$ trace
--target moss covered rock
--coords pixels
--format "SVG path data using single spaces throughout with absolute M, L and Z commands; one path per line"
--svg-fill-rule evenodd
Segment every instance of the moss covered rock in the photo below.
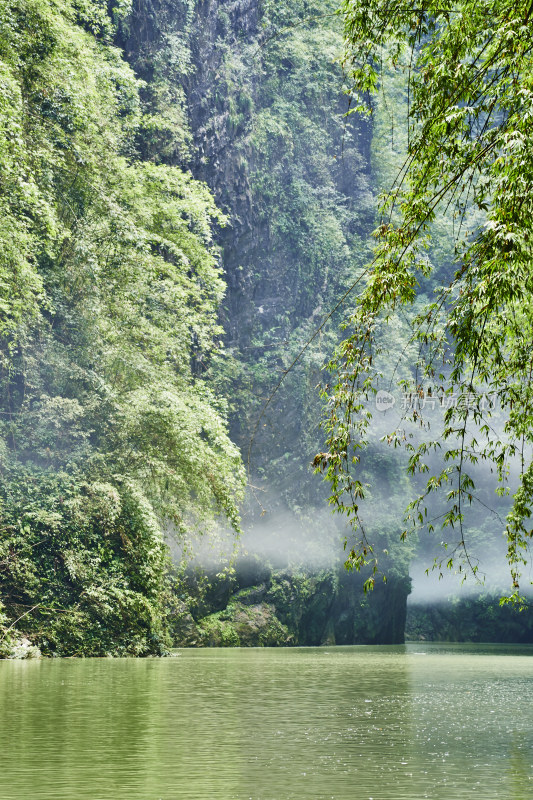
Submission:
M 365 595 L 363 590 L 364 576 L 346 572 L 342 565 L 318 571 L 257 569 L 255 564 L 249 578 L 264 579 L 259 583 L 238 589 L 246 580 L 233 580 L 234 592 L 230 594 L 224 608 L 220 608 L 221 592 L 203 591 L 200 600 L 196 602 L 193 590 L 203 585 L 195 574 L 195 582 L 188 585 L 191 612 L 185 600 L 176 609 L 176 619 L 173 628 L 175 645 L 181 646 L 307 646 L 391 643 L 403 643 L 407 599 L 410 589 L 409 577 L 392 577 L 386 585 L 377 585 L 372 593 Z M 224 588 L 229 593 L 231 587 L 229 581 Z M 212 595 L 212 604 L 209 612 L 209 599 Z M 239 576 L 239 564 L 235 572 Z
M 250 605 L 235 600 L 224 611 L 215 613 L 202 620 L 200 627 L 202 634 L 202 642 L 203 646 L 220 647 L 254 646 L 265 647 L 285 646 L 293 643 L 291 634 L 286 626 L 282 624 L 276 614 L 276 609 L 270 604 L 265 602 Z

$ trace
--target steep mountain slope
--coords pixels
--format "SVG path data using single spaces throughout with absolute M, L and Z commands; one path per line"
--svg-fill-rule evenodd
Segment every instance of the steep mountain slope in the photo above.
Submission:
M 166 88 L 146 96 L 146 106 L 161 119 L 168 119 L 176 97 L 174 65 L 185 48 L 188 62 L 179 79 L 191 137 L 188 152 L 175 150 L 166 157 L 188 164 L 196 177 L 206 181 L 231 222 L 218 236 L 228 288 L 221 310 L 229 359 L 217 370 L 206 370 L 230 403 L 231 434 L 242 450 L 252 484 L 245 507 L 243 550 L 283 570 L 309 570 L 312 576 L 323 569 L 340 592 L 335 615 L 349 608 L 353 632 L 347 641 L 360 639 L 368 606 L 375 603 L 383 617 L 380 636 L 387 638 L 387 591 L 365 601 L 361 586 L 366 576 L 343 580 L 342 521 L 336 521 L 327 510 L 326 490 L 309 466 L 321 444 L 319 383 L 324 381 L 323 367 L 339 339 L 338 327 L 349 312 L 349 302 L 341 307 L 285 379 L 258 423 L 259 417 L 276 384 L 326 314 L 358 276 L 370 253 L 369 234 L 374 225 L 370 154 L 372 131 L 368 121 L 347 114 L 348 102 L 342 91 L 342 73 L 337 60 L 342 46 L 341 25 L 334 2 L 206 2 L 150 5 L 139 0 L 132 19 L 151 13 L 155 26 L 123 26 L 120 42 L 141 78 Z M 401 639 L 408 586 L 407 555 L 397 556 L 395 545 L 398 529 L 393 501 L 374 520 L 382 548 L 388 548 L 389 587 L 401 609 L 394 631 L 395 640 Z M 194 615 L 220 611 L 235 589 L 250 587 L 251 575 L 244 580 L 238 563 L 236 578 L 226 580 L 224 592 L 211 605 L 198 601 L 196 579 L 189 580 Z M 403 486 L 396 462 L 378 454 L 368 470 L 382 470 L 384 491 L 397 498 Z M 216 585 L 220 564 L 208 576 Z M 307 641 L 303 631 L 292 640 Z
M 19 632 L 49 654 L 160 653 L 169 641 L 165 627 L 166 553 L 162 533 L 169 525 L 181 533 L 221 512 L 236 525 L 241 474 L 239 453 L 226 434 L 223 403 L 193 367 L 199 360 L 212 358 L 221 334 L 216 310 L 225 289 L 212 239 L 212 228 L 225 222 L 206 187 L 178 168 L 151 157 L 151 149 L 165 150 L 158 118 L 142 109 L 143 87 L 112 41 L 118 19 L 128 13 L 127 5 L 116 7 L 113 20 L 99 2 L 56 3 L 51 0 L 1 0 L 0 67 L 2 78 L 0 105 L 0 468 L 0 652 L 7 653 Z M 178 114 L 172 118 L 172 148 L 184 148 L 188 133 Z

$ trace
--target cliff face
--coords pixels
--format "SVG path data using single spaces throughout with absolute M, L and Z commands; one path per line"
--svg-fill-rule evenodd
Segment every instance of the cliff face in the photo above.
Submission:
M 261 80 L 259 64 L 255 63 L 253 51 L 258 49 L 261 32 L 260 0 L 244 0 L 226 3 L 215 0 L 197 3 L 191 34 L 191 48 L 195 70 L 188 78 L 186 86 L 190 124 L 194 145 L 192 160 L 192 170 L 213 189 L 219 205 L 231 214 L 230 227 L 221 233 L 220 240 L 223 250 L 223 260 L 228 288 L 224 310 L 225 329 L 229 345 L 241 344 L 249 347 L 256 314 L 254 302 L 257 280 L 251 266 L 257 262 L 257 252 L 262 247 L 263 233 L 255 223 L 252 180 L 254 154 L 250 139 Z
M 176 643 L 183 646 L 304 646 L 403 643 L 406 614 L 406 600 L 410 587 L 409 579 L 394 576 L 387 585 L 379 584 L 371 595 L 362 594 L 360 575 L 333 568 L 307 571 L 300 568 L 273 570 L 266 565 L 243 559 L 237 565 L 234 579 L 211 575 L 209 588 L 201 599 L 179 606 L 174 612 L 174 634 Z M 194 588 L 192 579 L 188 589 Z
M 221 312 L 228 358 L 213 378 L 230 403 L 231 434 L 247 462 L 250 441 L 262 408 L 279 380 L 329 310 L 358 275 L 369 254 L 369 234 L 373 227 L 370 156 L 372 132 L 368 122 L 346 114 L 348 107 L 338 60 L 342 46 L 342 33 L 335 2 L 320 0 L 203 0 L 173 4 L 136 0 L 137 13 L 153 20 L 140 30 L 124 28 L 122 43 L 140 76 L 168 88 L 146 94 L 147 109 L 161 121 L 172 117 L 172 101 L 187 118 L 186 132 L 165 157 L 190 168 L 195 177 L 206 182 L 231 221 L 218 235 L 227 289 Z M 385 600 L 390 587 L 366 599 L 362 592 L 363 576 L 344 576 L 340 526 L 327 511 L 325 488 L 309 467 L 321 444 L 319 383 L 323 382 L 323 367 L 340 338 L 339 327 L 350 306 L 341 308 L 291 371 L 271 401 L 251 444 L 249 466 L 251 482 L 259 488 L 250 493 L 244 516 L 244 551 L 255 552 L 257 541 L 270 541 L 270 563 L 279 565 L 276 548 L 292 553 L 281 559 L 287 580 L 303 569 L 314 591 L 293 594 L 300 621 L 288 621 L 270 596 L 260 601 L 272 605 L 277 637 L 286 628 L 291 643 L 398 641 L 402 638 L 408 582 L 405 563 L 396 566 L 396 575 L 404 587 L 392 604 Z M 321 568 L 335 584 L 334 602 L 323 608 Z M 227 590 L 224 603 L 244 614 L 238 585 Z M 308 558 L 326 539 L 331 546 L 326 560 Z M 203 607 L 203 620 L 211 613 L 227 615 L 225 606 L 214 602 Z M 393 551 L 390 540 L 397 532 L 382 526 L 383 547 Z
M 195 68 L 185 82 L 193 146 L 191 166 L 195 175 L 208 183 L 221 206 L 230 216 L 230 226 L 220 237 L 228 289 L 223 311 L 227 345 L 238 365 L 232 432 L 234 437 L 245 450 L 258 413 L 283 369 L 287 367 L 327 310 L 349 285 L 363 260 L 372 223 L 369 156 L 371 133 L 368 123 L 345 117 L 348 105 L 342 91 L 342 75 L 334 59 L 339 56 L 342 40 L 334 3 L 289 2 L 281 4 L 251 0 L 216 2 L 198 2 L 191 26 L 191 52 Z M 320 441 L 317 428 L 319 409 L 316 387 L 323 364 L 337 338 L 338 315 L 276 397 L 255 442 L 252 468 L 290 505 L 295 494 L 307 489 L 306 503 L 320 490 L 319 481 L 308 482 L 308 465 Z
M 335 2 L 288 0 L 282 4 L 264 0 L 179 0 L 135 0 L 131 18 L 121 25 L 118 41 L 139 76 L 147 82 L 143 91 L 146 133 L 141 144 L 151 158 L 187 167 L 213 190 L 219 206 L 229 215 L 230 225 L 219 233 L 227 291 L 222 313 L 227 347 L 233 360 L 225 376 L 233 404 L 233 436 L 244 449 L 264 400 L 327 310 L 354 279 L 369 252 L 368 235 L 373 226 L 372 194 L 369 186 L 371 129 L 367 122 L 345 114 L 349 104 L 342 92 L 342 75 L 337 62 L 343 42 Z M 317 431 L 319 414 L 316 388 L 322 367 L 339 338 L 337 325 L 350 308 L 342 308 L 276 397 L 270 416 L 274 424 L 261 429 L 255 450 L 254 471 L 265 471 L 264 478 L 279 491 L 287 486 L 285 501 L 294 496 L 294 471 L 302 477 L 320 441 Z M 286 469 L 279 459 L 291 462 Z M 282 428 L 275 422 L 283 417 Z

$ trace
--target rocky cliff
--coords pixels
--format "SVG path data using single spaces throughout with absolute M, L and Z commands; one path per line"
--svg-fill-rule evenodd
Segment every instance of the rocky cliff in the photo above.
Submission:
M 361 576 L 339 568 L 307 570 L 300 568 L 274 570 L 257 559 L 241 559 L 232 576 L 209 573 L 202 591 L 202 575 L 190 570 L 185 583 L 186 589 L 181 603 L 176 606 L 173 617 L 175 643 L 181 646 L 305 646 L 403 643 L 406 613 L 406 600 L 410 590 L 410 580 L 398 576 L 392 577 L 387 585 L 379 584 L 371 595 L 363 595 Z
M 272 391 L 328 311 L 358 275 L 370 252 L 369 237 L 374 222 L 370 154 L 372 130 L 368 121 L 346 114 L 348 107 L 338 60 L 342 45 L 341 24 L 334 1 L 206 0 L 172 3 L 136 0 L 137 14 L 149 20 L 140 28 L 123 29 L 123 44 L 140 76 L 163 88 L 146 94 L 147 110 L 159 120 L 159 138 L 177 108 L 187 119 L 187 132 L 166 151 L 168 159 L 188 166 L 196 178 L 206 181 L 231 222 L 218 235 L 227 288 L 221 316 L 228 357 L 212 377 L 229 401 L 232 437 L 241 448 L 252 486 L 244 512 L 244 552 L 257 552 L 257 542 L 270 541 L 271 580 L 231 589 L 222 607 L 205 607 L 184 640 L 197 643 L 250 642 L 242 627 L 274 630 L 265 641 L 314 644 L 330 641 L 401 641 L 408 584 L 406 558 L 396 562 L 391 582 L 366 598 L 361 590 L 365 576 L 343 574 L 342 527 L 327 511 L 327 491 L 309 467 L 321 444 L 319 384 L 324 380 L 323 366 L 339 340 L 339 326 L 350 310 L 348 304 L 340 309 L 286 377 L 256 429 L 258 419 Z M 380 542 L 393 558 L 397 525 L 390 519 L 380 521 Z M 328 556 L 322 561 L 308 556 L 328 541 Z M 275 549 L 292 550 L 281 567 Z M 287 597 L 272 588 L 289 584 Z M 304 592 L 299 575 L 306 575 Z

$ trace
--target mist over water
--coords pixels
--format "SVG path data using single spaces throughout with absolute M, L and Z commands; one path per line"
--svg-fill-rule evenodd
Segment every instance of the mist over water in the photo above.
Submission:
M 236 558 L 253 556 L 267 562 L 275 569 L 298 566 L 317 570 L 330 568 L 343 557 L 345 537 L 351 533 L 347 526 L 341 526 L 330 510 L 326 509 L 313 509 L 312 521 L 307 520 L 288 510 L 267 513 L 251 524 L 245 525 L 243 534 L 238 537 L 231 531 L 219 529 L 214 537 L 199 537 L 191 544 L 193 564 L 208 569 L 226 565 Z M 184 551 L 171 535 L 168 540 L 174 562 L 179 563 Z
M 218 529 L 216 536 L 200 536 L 193 540 L 187 558 L 193 566 L 202 568 L 209 572 L 221 570 L 237 561 L 251 557 L 267 563 L 274 569 L 303 568 L 317 571 L 338 566 L 346 560 L 345 541 L 349 544 L 356 536 L 342 517 L 336 516 L 327 508 L 313 509 L 311 516 L 303 517 L 289 510 L 269 512 L 245 526 L 243 534 L 238 537 L 228 529 Z M 510 591 L 510 574 L 506 556 L 506 542 L 494 519 L 490 524 L 492 531 L 492 542 L 470 540 L 469 556 L 478 569 L 476 576 L 464 566 L 456 557 L 456 567 L 447 570 L 446 563 L 450 553 L 440 545 L 441 532 L 420 541 L 409 567 L 412 589 L 408 602 L 412 604 L 437 604 L 452 596 L 462 598 L 484 595 L 503 595 Z M 522 573 L 521 590 L 524 595 L 532 596 L 533 566 L 530 554 L 526 554 L 528 562 Z M 174 563 L 179 564 L 184 554 L 184 549 L 174 537 L 170 536 L 168 540 Z M 434 558 L 442 559 L 441 569 L 433 568 Z M 367 516 L 371 518 L 372 506 L 368 505 Z M 468 530 L 464 530 L 467 544 L 469 540 Z
M 336 562 L 342 553 L 346 531 L 342 531 L 328 508 L 314 511 L 312 524 L 287 511 L 266 516 L 245 534 L 242 539 L 242 550 L 268 560 L 276 567 L 282 567 L 288 564 L 303 564 L 309 567 L 320 568 L 327 568 Z
M 412 591 L 408 599 L 408 604 L 437 604 L 445 601 L 451 596 L 462 598 L 473 597 L 484 595 L 504 595 L 510 591 L 511 582 L 508 564 L 503 556 L 499 561 L 484 562 L 480 561 L 478 577 L 443 568 L 441 572 L 429 569 L 427 563 L 418 558 L 412 562 L 409 571 L 412 581 Z M 532 596 L 533 592 L 530 584 L 533 579 L 533 574 L 531 563 L 524 572 L 521 587 L 522 593 L 526 596 Z

